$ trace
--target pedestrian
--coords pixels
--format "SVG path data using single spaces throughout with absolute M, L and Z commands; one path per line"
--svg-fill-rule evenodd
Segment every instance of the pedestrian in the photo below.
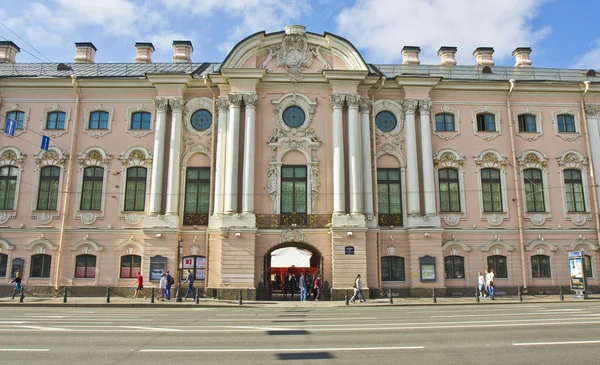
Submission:
M 188 274 L 185 281 L 182 283 L 187 283 L 187 289 L 184 300 L 185 299 L 186 301 L 188 297 L 191 293 L 192 298 L 194 298 L 194 278 L 193 274 L 191 270 L 188 270 Z
M 18 269 L 17 269 L 14 274 L 15 274 L 15 279 L 11 281 L 11 283 L 15 283 L 15 287 L 11 299 L 14 299 L 15 295 L 20 293 L 20 292 L 22 289 L 21 281 L 22 281 L 21 275 Z
M 314 282 L 314 288 L 316 292 L 315 295 L 315 301 L 323 300 L 322 299 L 322 279 L 320 274 L 318 274 Z
M 489 295 L 489 288 L 488 283 L 489 277 L 489 273 L 488 269 L 485 269 L 484 274 L 484 282 L 485 292 L 488 293 L 488 297 Z M 485 298 L 485 293 L 484 296 Z
M 489 278 L 487 281 L 488 282 L 489 292 L 488 292 L 490 300 L 495 300 L 495 277 L 494 270 L 492 269 L 490 269 L 488 274 Z
M 306 293 L 307 295 L 306 284 L 306 278 L 304 273 L 301 273 L 301 275 L 299 279 L 300 295 L 300 296 L 301 301 L 305 301 L 307 300 Z
M 167 282 L 167 278 L 165 273 L 164 272 L 161 276 L 159 283 L 159 292 L 157 300 L 158 299 L 162 300 L 160 301 L 165 301 L 166 293 Z
M 291 299 L 293 302 L 294 298 L 294 294 L 296 289 L 297 284 L 297 280 L 295 274 L 291 274 L 288 281 L 288 287 L 291 295 Z
M 359 298 L 361 303 L 366 301 L 362 292 L 362 283 L 360 274 L 359 273 L 355 279 L 353 286 L 354 290 L 354 294 L 350 300 L 351 303 L 355 303 L 355 300 L 358 295 Z
M 478 272 L 478 288 L 480 293 L 479 294 L 480 297 L 485 297 L 485 293 L 484 292 L 486 284 L 486 282 L 485 278 L 482 273 L 483 272 Z
M 166 300 L 170 300 L 171 298 L 171 288 L 174 283 L 174 279 L 170 274 L 168 269 L 166 272 L 166 276 L 165 276 L 167 280 L 165 294 L 165 298 Z
M 137 278 L 135 282 L 136 286 L 136 289 L 134 294 L 133 299 L 135 299 L 138 297 L 138 293 L 139 294 L 143 296 L 143 277 L 140 272 L 137 273 Z M 146 299 L 145 297 L 144 295 L 144 299 Z

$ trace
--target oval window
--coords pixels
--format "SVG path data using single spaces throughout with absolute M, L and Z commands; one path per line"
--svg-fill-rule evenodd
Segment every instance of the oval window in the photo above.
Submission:
M 191 120 L 192 127 L 198 131 L 202 131 L 206 130 L 211 127 L 212 121 L 212 115 L 209 111 L 204 109 L 200 109 L 193 113 Z
M 382 111 L 377 114 L 376 119 L 376 125 L 381 131 L 385 132 L 389 132 L 395 129 L 397 125 L 397 120 L 394 114 L 388 111 Z
M 283 115 L 283 120 L 286 125 L 291 128 L 298 128 L 304 123 L 305 119 L 305 114 L 303 109 L 297 106 L 290 106 L 284 110 Z

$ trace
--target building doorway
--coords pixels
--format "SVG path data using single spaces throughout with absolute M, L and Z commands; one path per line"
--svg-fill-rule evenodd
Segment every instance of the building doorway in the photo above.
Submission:
M 312 294 L 312 283 L 318 273 L 322 273 L 322 255 L 313 247 L 304 243 L 287 243 L 277 246 L 272 249 L 265 255 L 264 262 L 265 271 L 264 276 L 265 280 L 264 293 L 265 300 L 277 300 L 300 301 L 300 296 L 299 280 L 302 273 L 305 274 L 306 282 L 309 289 L 309 293 Z

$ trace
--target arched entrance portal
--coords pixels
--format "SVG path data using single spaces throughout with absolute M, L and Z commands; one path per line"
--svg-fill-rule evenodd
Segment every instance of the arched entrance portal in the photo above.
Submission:
M 313 247 L 305 243 L 299 242 L 288 242 L 274 247 L 266 253 L 264 258 L 265 278 L 265 300 L 292 300 L 291 289 L 289 283 L 291 276 L 295 276 L 297 285 L 293 288 L 294 296 L 293 300 L 300 300 L 298 283 L 301 273 L 305 273 L 307 283 L 312 283 L 317 273 L 322 273 L 322 255 Z

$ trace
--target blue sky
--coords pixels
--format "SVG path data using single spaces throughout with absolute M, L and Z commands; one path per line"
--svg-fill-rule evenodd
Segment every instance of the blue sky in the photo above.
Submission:
M 310 1 L 292 0 L 275 0 L 0 0 L 0 20 L 6 27 L 0 26 L 0 40 L 11 40 L 23 49 L 17 56 L 17 62 L 41 62 L 24 51 L 28 51 L 45 61 L 71 62 L 75 53 L 74 42 L 93 42 L 97 48 L 96 62 L 133 62 L 135 55 L 134 42 L 152 42 L 156 49 L 153 58 L 154 62 L 171 62 L 173 40 L 192 40 L 194 47 L 193 62 L 221 62 L 236 43 L 252 33 L 264 30 L 268 32 L 278 31 L 290 24 L 303 24 L 312 33 L 332 32 L 351 41 L 369 63 L 401 63 L 401 48 L 406 45 L 420 46 L 422 50 L 420 57 L 423 64 L 439 64 L 436 53 L 440 46 L 458 46 L 457 60 L 460 65 L 474 64 L 473 50 L 479 46 L 495 47 L 494 59 L 497 65 L 515 65 L 511 53 L 517 47 L 533 47 L 532 62 L 536 67 L 579 68 L 600 68 L 600 35 L 596 25 L 600 2 L 592 0 L 317 0 Z

